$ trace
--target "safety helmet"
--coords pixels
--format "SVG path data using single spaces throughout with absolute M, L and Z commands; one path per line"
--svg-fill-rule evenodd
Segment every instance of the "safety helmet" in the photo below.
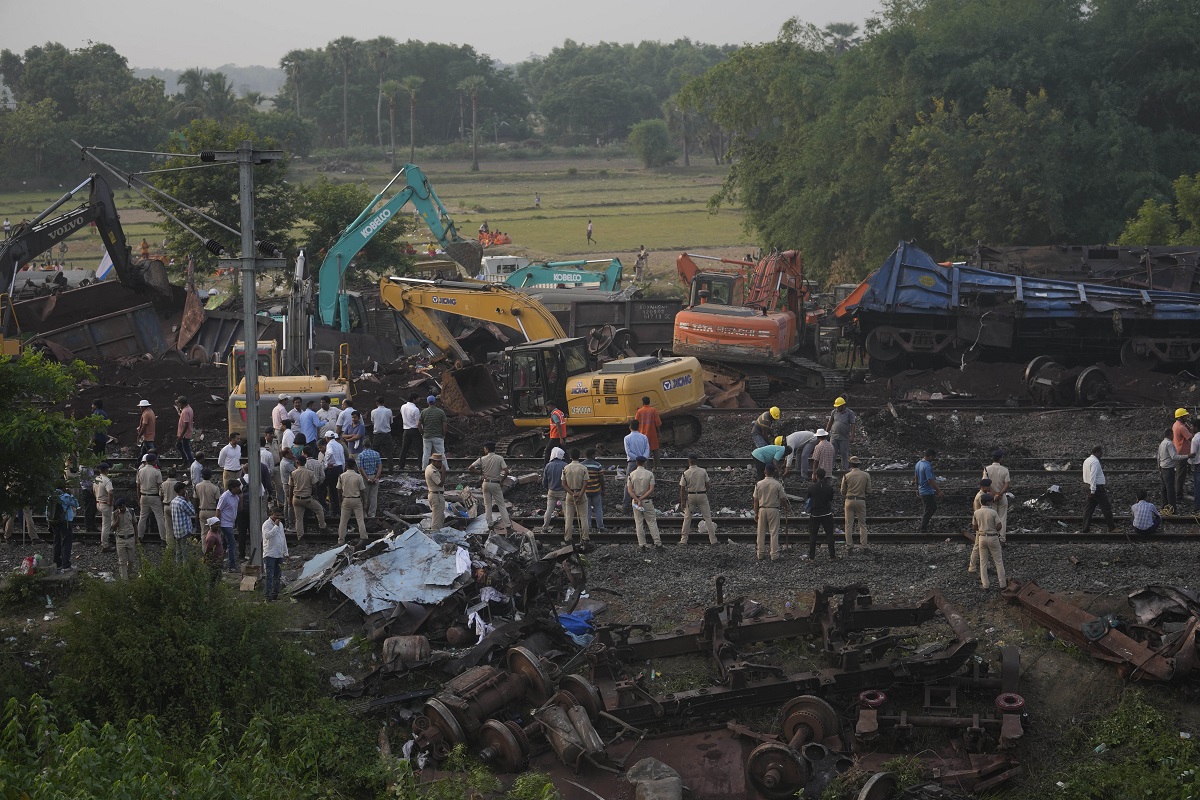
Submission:
M 783 436 L 777 436 L 774 441 L 774 445 L 779 446 L 784 445 L 785 440 Z
M 781 415 L 781 411 L 779 407 L 771 407 L 770 414 L 773 419 L 779 419 Z
M 1177 419 L 1188 416 L 1189 412 L 1184 408 L 1177 408 L 1174 414 L 1175 419 Z
M 837 397 L 833 403 L 833 408 L 839 408 L 845 405 L 847 403 L 843 397 Z

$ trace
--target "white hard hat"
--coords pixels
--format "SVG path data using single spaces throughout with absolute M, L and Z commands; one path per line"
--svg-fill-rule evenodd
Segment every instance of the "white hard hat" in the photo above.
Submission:
M 138 407 L 150 407 L 151 405 L 150 401 L 146 400 L 147 399 L 143 399 L 138 402 Z
M 819 438 L 822 437 L 826 437 L 830 434 L 823 428 L 818 428 L 816 432 L 815 431 L 815 436 Z
M 220 519 L 217 517 L 211 517 L 206 520 L 206 526 L 219 525 Z
M 281 401 L 285 401 L 290 399 L 290 395 L 286 394 L 279 394 L 277 399 Z

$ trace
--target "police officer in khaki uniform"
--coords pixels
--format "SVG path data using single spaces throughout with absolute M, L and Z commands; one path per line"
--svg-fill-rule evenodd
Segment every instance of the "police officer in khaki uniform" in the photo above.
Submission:
M 780 554 L 779 541 L 781 510 L 790 508 L 783 485 L 775 476 L 776 470 L 774 464 L 767 464 L 763 478 L 756 484 L 753 494 L 753 509 L 757 524 L 757 559 L 763 560 L 765 539 L 768 532 L 770 537 L 770 560 L 777 560 Z
M 482 490 L 486 521 L 489 529 L 493 526 L 492 505 L 498 506 L 502 526 L 506 529 L 511 528 L 511 521 L 504 498 L 502 482 L 510 474 L 504 458 L 495 452 L 496 442 L 488 441 L 483 444 L 484 454 L 469 466 L 468 472 L 482 475 Z
M 113 529 L 119 569 L 118 574 L 122 580 L 128 580 L 132 569 L 135 578 L 140 568 L 140 563 L 137 547 L 135 531 L 132 520 L 132 514 L 126 506 L 125 498 L 119 498 L 114 502 Z
M 107 474 L 111 466 L 107 461 L 103 461 L 97 466 L 98 473 L 93 480 L 93 492 L 96 499 L 96 503 L 101 515 L 101 551 L 106 552 L 112 549 L 111 539 L 112 535 L 112 517 L 114 500 L 113 485 Z
M 982 477 L 990 479 L 994 500 L 993 507 L 1000 521 L 1002 543 L 1007 533 L 1007 516 L 1009 505 L 1007 494 L 1012 487 L 1011 476 L 1008 468 L 1003 465 L 1002 460 L 1005 454 L 1002 450 L 997 450 L 992 453 L 993 462 L 984 468 Z
M 317 484 L 315 473 L 308 468 L 304 468 L 309 459 L 303 454 L 297 457 L 298 468 L 293 471 L 289 487 L 291 503 L 294 511 L 297 540 L 302 540 L 305 534 L 305 510 L 311 510 L 316 514 L 320 530 L 327 530 L 326 520 L 323 507 L 314 497 Z
M 718 543 L 711 515 L 709 501 L 707 495 L 710 483 L 707 471 L 698 465 L 698 456 L 692 452 L 688 456 L 688 467 L 680 478 L 680 506 L 684 511 L 684 517 L 679 545 L 686 545 L 692 526 L 693 513 L 701 514 L 707 527 L 709 543 L 714 545 Z
M 577 519 L 579 524 L 581 541 L 587 542 L 590 537 L 586 497 L 585 492 L 588 479 L 588 470 L 580 461 L 580 451 L 576 448 L 569 452 L 569 462 L 563 470 L 561 478 L 565 494 L 564 501 L 564 541 L 568 542 L 572 541 L 574 523 Z
M 174 470 L 169 470 L 159 487 L 159 493 L 163 508 L 166 521 L 166 544 L 168 549 L 173 549 L 175 538 L 172 532 L 173 524 L 170 507 L 175 495 L 174 488 L 176 482 Z
M 979 489 L 973 500 L 973 512 L 978 512 L 984 503 L 983 497 L 989 497 L 995 512 L 995 498 L 993 492 L 993 485 L 990 478 L 984 477 L 979 480 Z M 973 540 L 973 545 L 969 560 L 968 572 L 973 573 L 977 571 L 980 555 L 980 538 L 975 533 L 973 524 L 972 533 L 967 537 Z M 1003 538 L 1003 528 L 1000 534 Z M 1005 541 L 1001 537 L 1001 542 Z
M 365 525 L 363 501 L 366 493 L 366 487 L 365 480 L 357 470 L 353 459 L 347 459 L 346 470 L 339 475 L 337 482 L 337 488 L 341 499 L 338 538 L 339 545 L 345 544 L 348 523 L 352 513 L 357 521 L 360 542 L 367 539 L 367 530 Z
M 979 572 L 983 589 L 989 589 L 988 570 L 989 555 L 994 562 L 998 588 L 1003 589 L 1006 585 L 1006 578 L 1000 541 L 1000 525 L 998 516 L 992 507 L 992 494 L 982 494 L 980 498 L 981 506 L 973 515 L 973 526 L 979 546 Z
M 636 459 L 637 468 L 627 477 L 626 487 L 631 499 L 636 534 L 640 549 L 647 549 L 643 527 L 648 525 L 655 548 L 662 549 L 660 533 L 657 525 L 655 508 L 651 497 L 655 487 L 655 481 L 653 473 L 646 469 L 647 457 L 639 455 Z
M 201 480 L 194 487 L 197 505 L 199 522 L 204 523 L 216 515 L 216 508 L 221 493 L 219 488 L 211 480 L 212 474 L 211 469 L 204 467 L 201 472 Z
M 165 543 L 167 529 L 160 489 L 163 479 L 157 465 L 157 456 L 153 453 L 147 453 L 142 457 L 143 462 L 137 473 L 136 479 L 139 495 L 139 509 L 140 517 L 137 527 L 137 540 L 143 541 L 150 513 L 155 518 L 160 536 Z
M 428 491 L 428 500 L 432 513 L 430 530 L 439 530 L 445 525 L 445 510 L 444 487 L 446 475 L 443 456 L 439 453 L 432 453 L 424 474 Z
M 866 521 L 866 499 L 871 490 L 871 480 L 869 474 L 860 469 L 860 459 L 856 456 L 850 456 L 849 461 L 850 471 L 844 474 L 841 483 L 841 492 L 844 498 L 844 530 L 846 547 L 850 547 L 852 543 L 852 534 L 857 526 L 860 531 L 860 545 L 866 548 L 868 541 L 868 533 Z

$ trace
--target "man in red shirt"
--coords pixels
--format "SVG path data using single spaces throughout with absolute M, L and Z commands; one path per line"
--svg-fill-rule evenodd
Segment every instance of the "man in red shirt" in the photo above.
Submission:
M 649 397 L 642 397 L 642 405 L 635 414 L 635 418 L 639 423 L 639 431 L 645 435 L 649 441 L 650 450 L 653 460 L 653 467 L 656 471 L 659 467 L 659 429 L 662 424 L 661 416 L 652 405 Z
M 137 437 L 140 455 L 155 451 L 156 425 L 156 417 L 149 400 L 141 399 L 137 405 L 141 410 L 137 433 Z
M 565 413 L 552 403 L 547 403 L 546 407 L 549 412 L 549 445 L 546 449 L 544 462 L 548 464 L 550 460 L 550 455 L 555 447 L 566 449 L 567 429 Z
M 1191 455 L 1192 430 L 1189 425 L 1190 415 L 1186 408 L 1177 408 L 1174 414 L 1175 421 L 1172 427 L 1172 441 L 1177 453 L 1181 455 Z M 1188 466 L 1188 461 L 1184 459 L 1177 462 L 1175 480 L 1176 498 L 1181 506 L 1184 499 Z

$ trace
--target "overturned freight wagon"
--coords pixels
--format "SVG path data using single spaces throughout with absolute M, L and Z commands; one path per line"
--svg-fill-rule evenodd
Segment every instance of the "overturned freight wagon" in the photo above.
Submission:
M 902 242 L 886 261 L 837 307 L 837 315 L 842 324 L 857 324 L 857 334 L 876 374 L 890 374 L 914 364 L 947 363 L 957 366 L 977 359 L 1020 362 L 1044 355 L 1067 364 L 1105 362 L 1145 368 L 1191 365 L 1200 358 L 1200 295 L 1182 292 L 1139 289 L 998 273 L 978 268 L 939 264 L 923 250 Z

